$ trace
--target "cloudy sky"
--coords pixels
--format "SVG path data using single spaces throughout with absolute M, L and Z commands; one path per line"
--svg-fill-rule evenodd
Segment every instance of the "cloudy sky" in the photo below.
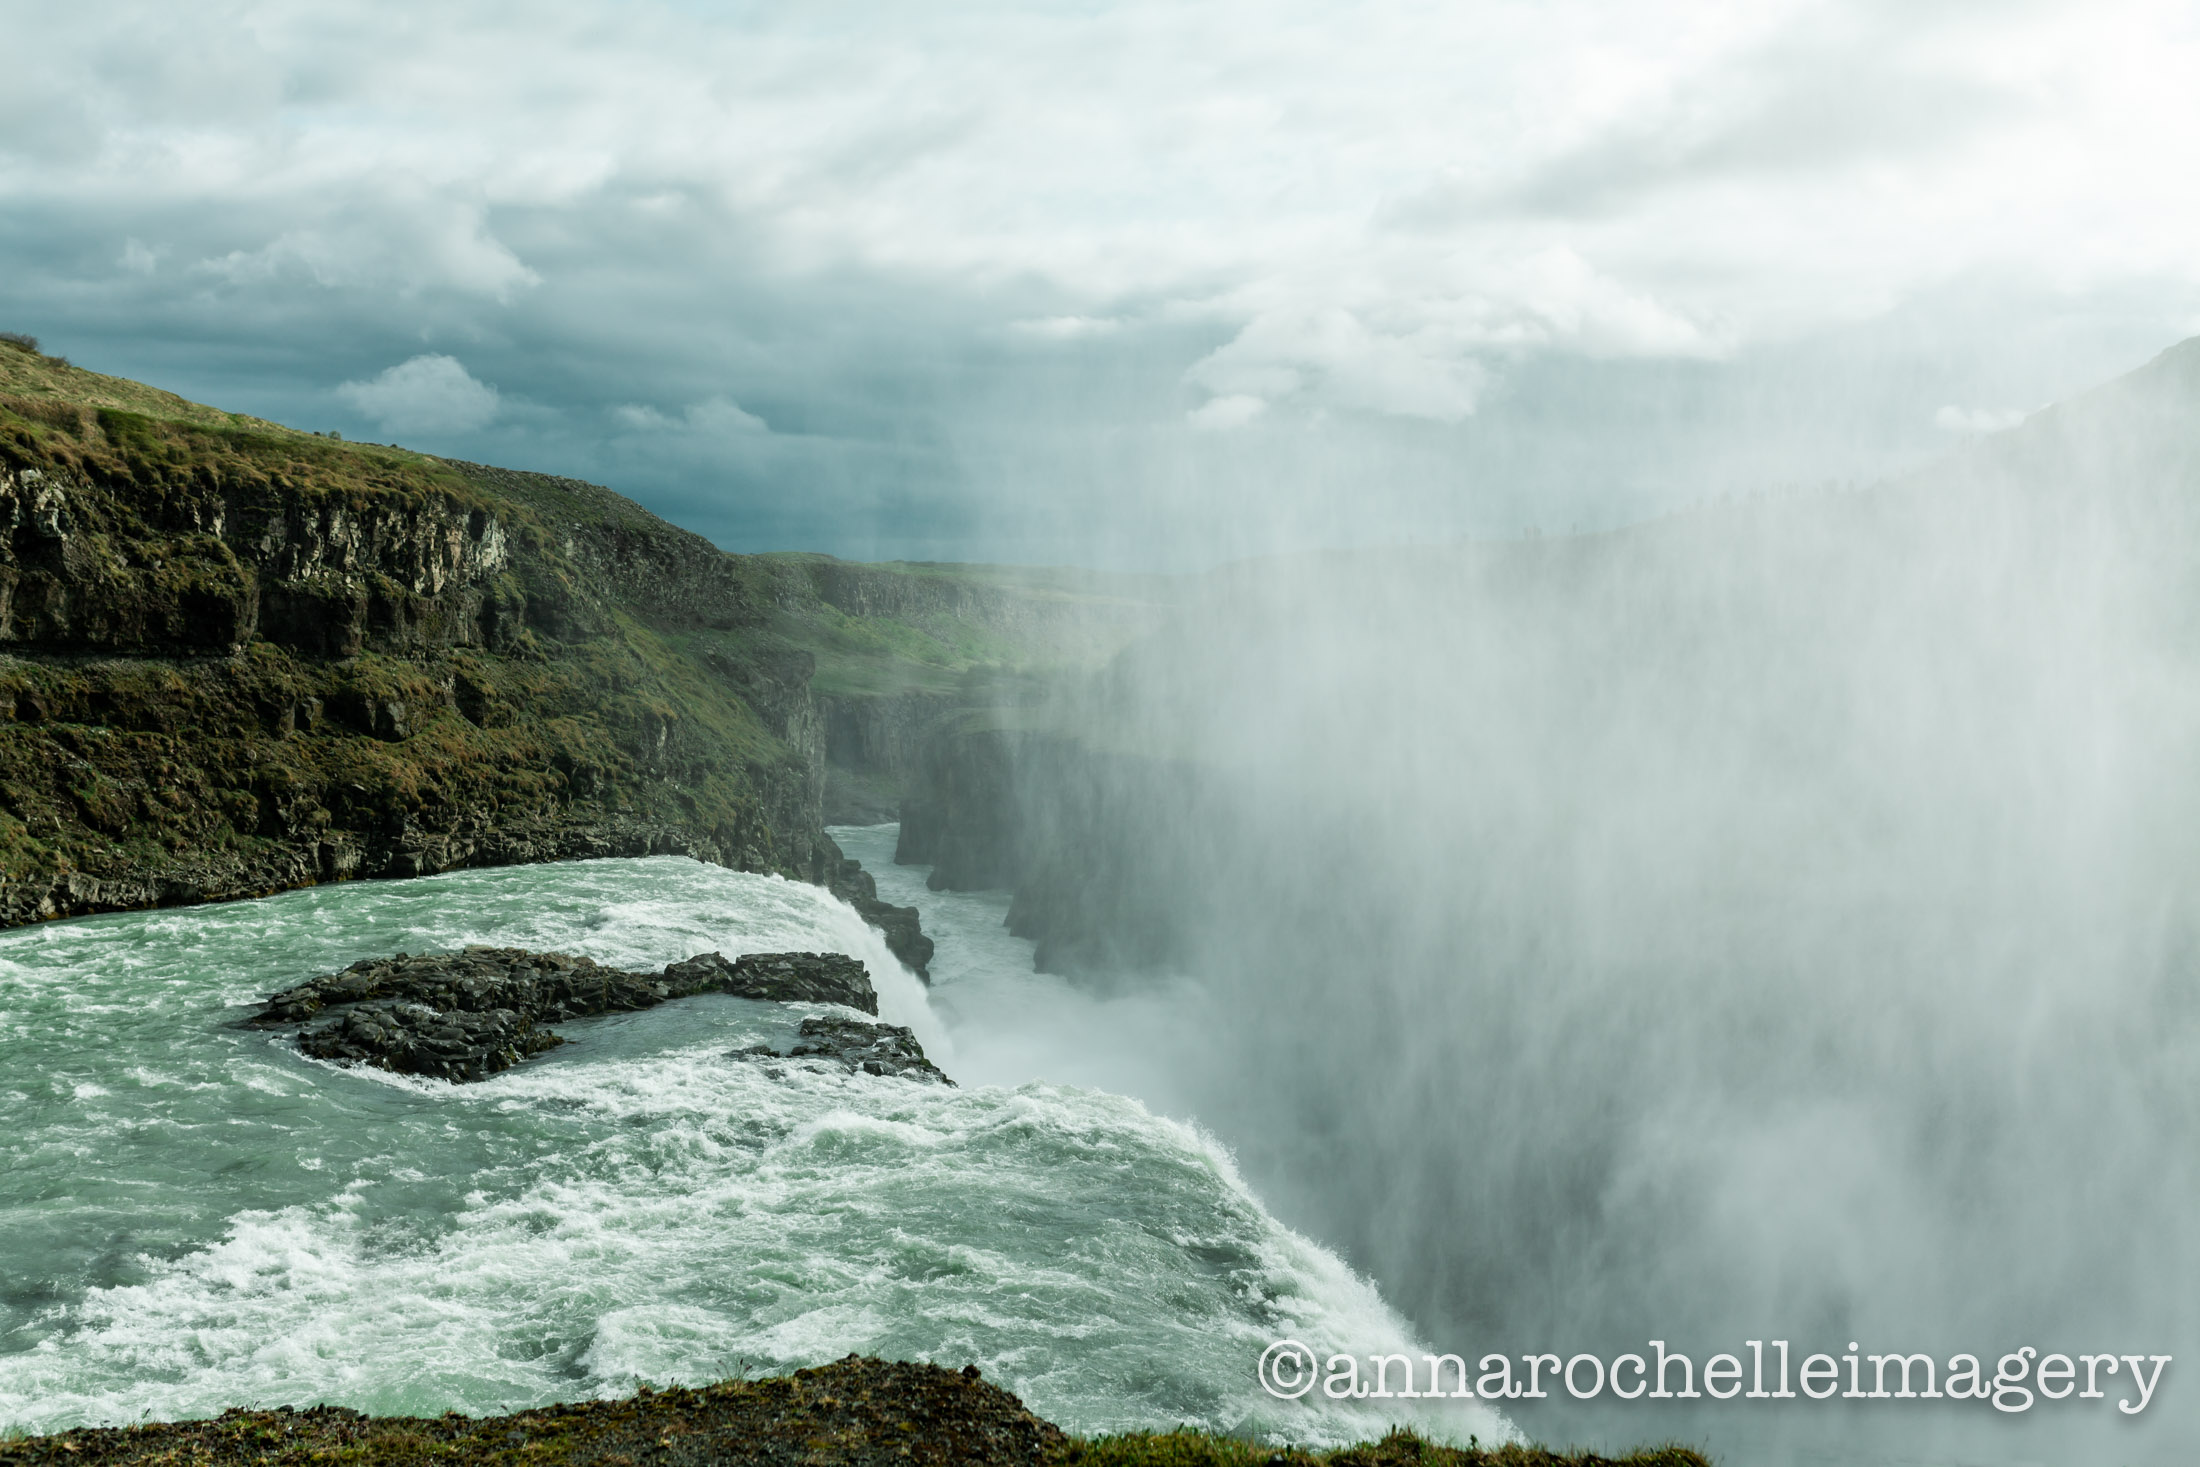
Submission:
M 301 426 L 604 481 L 733 549 L 820 548 L 855 556 L 1185 565 L 1282 546 L 1560 530 L 1639 517 L 1706 496 L 1870 476 L 1922 459 L 2200 332 L 2200 22 L 2188 3 L 2034 0 L 1436 3 L 660 3 L 0 2 L 0 30 L 18 60 L 0 97 L 0 322 L 88 365 Z

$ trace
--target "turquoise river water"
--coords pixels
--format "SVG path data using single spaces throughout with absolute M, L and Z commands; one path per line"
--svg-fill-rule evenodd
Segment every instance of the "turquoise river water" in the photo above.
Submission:
M 1367 1434 L 1408 1412 L 1269 1399 L 1253 1373 L 1263 1345 L 1287 1334 L 1366 1351 L 1417 1348 L 1410 1328 L 1337 1258 L 1272 1219 L 1211 1137 L 1091 1080 L 1144 1073 L 1165 1093 L 1171 1028 L 1161 1008 L 1117 1010 L 1111 1071 L 1092 1057 L 1094 999 L 1029 971 L 1030 949 L 998 928 L 1005 898 L 924 893 L 921 872 L 891 867 L 892 826 L 836 832 L 897 901 L 918 898 L 941 949 L 928 993 L 849 910 L 815 888 L 671 858 L 570 863 L 311 889 L 252 902 L 84 919 L 0 932 L 0 1428 L 31 1431 L 324 1401 L 376 1412 L 481 1412 L 817 1363 L 851 1352 L 979 1365 L 1053 1421 L 1082 1432 L 1190 1423 L 1319 1443 Z M 810 1008 L 708 996 L 558 1027 L 573 1043 L 480 1085 L 456 1086 L 304 1061 L 278 1036 L 238 1027 L 266 993 L 365 957 L 472 943 L 528 945 L 646 969 L 702 951 L 839 950 L 867 961 L 887 1020 L 908 1024 L 961 1089 L 787 1066 L 778 1079 L 727 1051 L 786 1038 Z M 1468 1402 L 1422 1421 L 1459 1438 L 1506 1430 Z

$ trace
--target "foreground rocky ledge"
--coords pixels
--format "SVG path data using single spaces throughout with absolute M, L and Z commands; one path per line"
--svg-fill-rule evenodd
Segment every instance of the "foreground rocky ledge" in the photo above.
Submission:
M 1028 1411 L 1016 1396 L 984 1382 L 975 1366 L 956 1372 L 927 1364 L 892 1363 L 852 1356 L 831 1365 L 763 1381 L 730 1381 L 700 1389 L 642 1390 L 630 1399 L 558 1405 L 496 1417 L 372 1418 L 341 1408 L 233 1410 L 216 1419 L 81 1430 L 43 1437 L 0 1440 L 0 1467 L 118 1467 L 136 1463 L 204 1467 L 415 1467 L 591 1467 L 721 1467 L 891 1464 L 900 1467 L 1381 1467 L 1709 1467 L 1705 1458 L 1684 1448 L 1657 1448 L 1616 1460 L 1512 1445 L 1485 1451 L 1442 1448 L 1404 1431 L 1338 1452 L 1311 1454 L 1193 1432 L 1078 1439 Z
M 310 1057 L 444 1079 L 456 1083 L 478 1081 L 566 1041 L 546 1024 L 591 1015 L 635 1011 L 709 991 L 768 1001 L 834 1003 L 876 1015 L 877 996 L 862 962 L 842 955 L 817 953 L 753 954 L 729 961 L 716 952 L 697 955 L 652 974 L 615 969 L 581 956 L 472 945 L 460 952 L 370 959 L 275 994 L 249 1023 L 264 1027 L 302 1026 L 295 1042 Z
M 1017 1397 L 983 1382 L 974 1367 L 959 1373 L 928 1365 L 850 1358 L 829 1366 L 759 1382 L 732 1381 L 697 1390 L 643 1391 L 630 1399 L 557 1405 L 500 1417 L 374 1418 L 328 1405 L 305 1411 L 232 1411 L 215 1420 L 86 1430 L 0 1444 L 0 1464 L 187 1463 L 242 1467 L 322 1467 L 331 1463 L 484 1463 L 683 1467 L 730 1463 L 1032 1464 L 1044 1461 L 1065 1439 L 1057 1428 L 1026 1411 Z

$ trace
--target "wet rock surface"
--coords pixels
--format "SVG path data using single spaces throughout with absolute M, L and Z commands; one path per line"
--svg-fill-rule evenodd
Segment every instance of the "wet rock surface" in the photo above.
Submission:
M 811 1058 L 839 1063 L 851 1071 L 952 1085 L 953 1081 L 932 1064 L 909 1028 L 830 1017 L 803 1018 L 796 1043 L 784 1052 L 762 1045 L 732 1053 L 735 1058 L 760 1061 Z
M 652 974 L 614 969 L 580 956 L 474 945 L 460 952 L 372 959 L 276 993 L 250 1022 L 261 1027 L 302 1026 L 295 1042 L 310 1057 L 462 1082 L 479 1081 L 566 1041 L 545 1026 L 560 1020 L 643 1009 L 708 991 L 768 1001 L 838 1003 L 875 1015 L 878 1001 L 864 964 L 841 954 L 757 953 L 730 961 L 716 952 L 697 955 Z
M 796 952 L 747 955 L 728 965 L 717 953 L 705 954 L 667 968 L 664 976 L 683 982 L 696 981 L 716 983 L 718 990 L 741 997 L 787 1002 L 838 1003 L 876 1015 L 878 1002 L 866 968 L 859 960 L 837 954 Z
M 829 837 L 825 841 L 825 885 L 833 895 L 853 906 L 866 922 L 881 932 L 890 951 L 923 982 L 930 984 L 928 964 L 936 949 L 933 940 L 922 931 L 920 909 L 893 905 L 878 897 L 875 879 L 856 859 L 846 857 Z
M 459 1083 L 482 1080 L 565 1040 L 514 1009 L 500 1008 L 483 1013 L 438 1009 L 416 1002 L 384 1001 L 345 1006 L 332 1021 L 297 1035 L 299 1051 L 313 1058 L 346 1063 L 366 1063 L 398 1073 L 427 1075 Z

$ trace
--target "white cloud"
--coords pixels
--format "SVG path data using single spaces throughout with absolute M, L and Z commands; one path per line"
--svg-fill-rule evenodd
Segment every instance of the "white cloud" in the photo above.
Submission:
M 1545 249 L 1519 261 L 1463 263 L 1408 248 L 1389 252 L 1373 277 L 1323 272 L 1267 283 L 1243 295 L 1252 317 L 1232 340 L 1192 365 L 1185 381 L 1218 394 L 1257 394 L 1272 403 L 1293 399 L 1313 410 L 1334 408 L 1456 423 L 1474 412 L 1497 361 L 1537 349 L 1565 349 L 1590 357 L 1716 357 L 1725 347 L 1713 334 L 1655 299 L 1625 289 L 1564 248 Z
M 385 431 L 400 433 L 464 432 L 484 427 L 496 417 L 500 404 L 497 388 L 474 379 L 456 359 L 442 354 L 423 354 L 391 367 L 369 380 L 344 382 L 336 390 L 338 397 L 359 413 L 377 421 Z
M 683 424 L 650 406 L 637 404 L 615 406 L 612 411 L 613 417 L 622 427 L 635 432 L 658 434 L 680 430 Z
M 1196 428 L 1212 430 L 1227 430 L 1241 427 L 1264 414 L 1269 406 L 1261 397 L 1252 394 L 1240 393 L 1215 397 L 1187 414 L 1187 420 Z
M 133 273 L 150 276 L 155 272 L 161 259 L 168 251 L 167 246 L 151 247 L 133 236 L 127 240 L 117 263 L 124 269 Z
M 1079 315 L 1059 315 L 1050 317 L 1025 319 L 1011 322 L 1009 328 L 1015 334 L 1049 340 L 1071 340 L 1088 337 L 1110 335 L 1120 330 L 1123 324 L 1120 320 Z
M 1296 396 L 1319 404 L 1453 422 L 1472 413 L 1486 373 L 1449 332 L 1423 325 L 1388 331 L 1373 328 L 1349 310 L 1334 305 L 1263 312 L 1231 342 L 1194 365 L 1186 380 L 1220 394 L 1218 403 Z
M 763 419 L 745 410 L 729 398 L 718 396 L 691 405 L 684 416 L 691 430 L 710 435 L 723 436 L 768 433 L 770 429 Z
M 691 404 L 676 418 L 647 405 L 629 404 L 612 409 L 615 420 L 630 431 L 657 435 L 685 433 L 716 437 L 742 436 L 772 432 L 767 422 L 722 394 Z
M 708 14 L 677 6 L 625 11 L 611 27 L 596 3 L 545 3 L 520 27 L 502 7 L 452 7 L 429 23 L 392 30 L 365 0 L 298 8 L 246 4 L 212 19 L 124 1 L 21 17 L 22 41 L 97 140 L 27 131 L 8 158 L 10 194 L 137 209 L 174 204 L 246 235 L 207 255 L 207 273 L 245 285 L 288 271 L 332 287 L 447 288 L 507 299 L 541 280 L 516 232 L 590 236 L 642 251 L 737 237 L 773 269 L 898 271 L 972 287 L 1039 279 L 1089 305 L 1025 318 L 1021 330 L 1065 336 L 1100 332 L 1125 301 L 1222 300 L 1324 270 L 1379 276 L 1405 236 L 1494 310 L 1546 314 L 1519 262 L 1556 249 L 1586 263 L 1620 295 L 1739 340 L 1843 321 L 1961 269 L 2017 266 L 2087 283 L 2145 269 L 2199 276 L 2200 182 L 2185 164 L 2200 134 L 2186 83 L 2200 68 L 2200 36 L 2170 0 L 2042 0 L 2024 7 L 1686 0 L 1433 8 L 1401 0 L 1356 7 L 1348 23 L 1319 0 L 1001 8 L 972 4 Z M 1379 302 L 1393 318 L 1446 303 L 1407 278 Z M 1535 349 L 1596 351 L 1595 334 L 1559 331 Z M 1616 328 L 1641 350 L 1663 350 L 1656 320 Z
M 2021 423 L 2027 415 L 2022 409 L 2007 409 L 1967 408 L 1954 405 L 1944 405 L 1934 415 L 1935 426 L 1947 432 L 1970 434 L 1988 433 L 2008 429 Z
M 508 301 L 516 291 L 540 284 L 540 277 L 490 231 L 479 208 L 395 198 L 380 208 L 362 211 L 349 202 L 325 212 L 308 201 L 306 211 L 328 216 L 325 222 L 290 228 L 255 248 L 239 248 L 199 261 L 197 272 L 251 288 L 290 278 L 333 289 L 397 290 L 404 293 L 443 289 Z

